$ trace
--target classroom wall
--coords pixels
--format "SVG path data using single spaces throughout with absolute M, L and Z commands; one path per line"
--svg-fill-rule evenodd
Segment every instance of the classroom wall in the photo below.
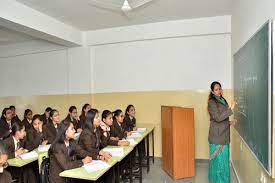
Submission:
M 232 28 L 232 54 L 236 53 L 241 46 L 244 45 L 247 40 L 269 19 L 274 18 L 275 14 L 274 8 L 275 6 L 275 2 L 271 0 L 264 0 L 260 1 L 254 0 L 244 0 L 240 1 L 234 0 L 233 3 Z M 266 178 L 266 183 L 275 182 L 275 180 L 270 177 L 267 174 L 253 155 L 249 149 L 244 143 L 243 146 L 240 138 L 236 131 L 233 131 L 232 136 L 232 157 L 233 163 L 238 175 L 240 182 L 246 183 L 249 182 L 260 182 L 262 175 Z M 275 111 L 273 107 L 273 114 L 275 114 Z M 274 157 L 273 159 L 273 166 L 274 164 Z M 275 155 L 273 152 L 273 158 Z M 275 96 L 274 91 L 273 96 Z M 275 139 L 273 136 L 273 141 Z M 274 106 L 274 100 L 273 103 Z M 274 150 L 274 144 L 273 147 Z
M 215 35 L 196 36 L 173 38 L 150 40 L 129 42 L 125 43 L 110 44 L 99 46 L 95 46 L 91 47 L 92 50 L 94 70 L 94 93 L 122 92 L 137 91 L 167 91 L 208 89 L 210 83 L 214 80 L 220 80 L 227 89 L 231 87 L 231 79 L 230 46 L 231 38 L 230 34 Z
M 36 44 L 36 47 L 30 50 L 25 48 L 24 45 L 17 45 L 17 49 L 9 52 L 9 56 L 0 57 L 0 86 L 1 84 L 0 96 L 20 96 L 43 95 L 68 94 L 74 94 L 91 93 L 91 79 L 90 48 L 86 47 L 70 48 L 61 48 L 54 50 L 50 50 L 55 47 L 44 48 L 42 45 L 40 49 L 36 49 L 41 44 Z M 22 54 L 22 50 L 26 52 Z M 15 46 L 9 46 L 13 48 Z M 24 49 L 20 49 L 22 46 Z
M 66 47 L 40 40 L 33 40 L 29 42 L 19 43 L 14 45 L 0 46 L 0 83 L 1 87 L 0 94 L 0 110 L 12 104 L 16 106 L 19 117 L 23 118 L 24 110 L 28 108 L 32 109 L 34 113 L 43 113 L 46 107 L 50 106 L 59 110 L 61 119 L 64 119 L 68 112 L 68 107 L 71 105 L 76 105 L 80 111 L 82 106 L 86 103 L 91 103 L 92 101 L 91 85 L 92 81 L 91 75 L 90 48 L 86 47 L 66 48 Z
M 100 110 L 107 109 L 125 108 L 130 102 L 136 106 L 138 123 L 151 123 L 156 125 L 155 142 L 155 156 L 161 156 L 161 128 L 160 109 L 161 105 L 171 105 L 195 107 L 195 130 L 196 150 L 195 155 L 197 159 L 208 159 L 208 144 L 207 139 L 209 124 L 207 109 L 207 99 L 210 83 L 214 80 L 219 80 L 223 84 L 225 96 L 231 99 L 231 36 L 229 31 L 230 23 L 230 16 L 221 19 L 213 18 L 196 20 L 174 22 L 166 22 L 169 27 L 169 35 L 164 34 L 167 29 L 161 29 L 156 31 L 157 36 L 151 31 L 151 40 L 149 32 L 144 39 L 131 39 L 131 35 L 135 34 L 140 27 L 131 26 L 128 31 L 124 26 L 123 31 L 127 30 L 127 38 L 126 42 L 121 36 L 121 41 L 112 39 L 99 45 L 94 43 L 88 47 L 57 50 L 38 53 L 34 52 L 30 54 L 4 57 L 0 59 L 0 78 L 9 76 L 13 82 L 0 92 L 0 107 L 15 104 L 21 116 L 25 107 L 30 107 L 36 112 L 42 112 L 46 106 L 50 105 L 59 109 L 62 119 L 67 113 L 67 108 L 72 104 L 76 104 L 80 111 L 80 106 L 87 102 Z M 35 74 L 35 79 L 31 74 L 27 74 L 28 81 L 23 80 L 25 73 L 41 67 L 41 72 Z M 183 35 L 178 34 L 171 37 L 173 27 L 176 33 L 179 27 L 183 30 L 189 30 Z M 58 66 L 56 68 L 45 71 L 45 64 Z M 43 80 L 46 85 L 32 84 L 39 80 Z M 0 85 L 6 85 L 6 80 L 0 80 Z M 96 33 L 102 36 L 106 35 L 104 31 Z M 20 78 L 9 73 L 19 73 Z M 192 27 L 199 27 L 192 33 Z M 165 28 L 165 22 L 162 22 L 161 27 Z M 143 26 L 153 28 L 151 24 Z M 108 34 L 108 38 L 115 37 Z M 90 33 L 86 33 L 88 38 Z M 98 44 L 101 39 L 97 39 Z M 218 25 L 222 25 L 223 29 Z
M 207 142 L 209 123 L 207 111 L 207 99 L 210 83 L 215 80 L 221 80 L 225 89 L 230 89 L 231 84 L 230 43 L 231 38 L 229 34 L 223 34 L 221 35 L 214 35 L 185 37 L 128 42 L 95 46 L 91 47 L 94 69 L 94 87 L 93 104 L 101 110 L 106 109 L 113 109 L 120 108 L 125 109 L 128 103 L 133 103 L 137 108 L 138 118 L 138 122 L 155 124 L 156 128 L 155 138 L 156 140 L 156 154 L 161 157 L 161 122 L 160 113 L 161 105 L 166 105 L 187 106 L 195 108 L 195 156 L 199 159 L 208 159 L 208 142 Z M 225 91 L 229 94 L 230 90 Z M 211 41 L 211 46 L 208 45 Z

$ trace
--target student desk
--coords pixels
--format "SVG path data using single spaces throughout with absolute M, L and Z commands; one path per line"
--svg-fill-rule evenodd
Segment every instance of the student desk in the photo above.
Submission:
M 124 152 L 123 156 L 119 157 L 111 157 L 113 158 L 117 161 L 116 166 L 114 168 L 116 169 L 115 178 L 116 182 L 120 182 L 120 177 L 118 176 L 120 176 L 119 172 L 120 162 L 133 151 L 135 146 L 108 146 L 105 148 L 123 148 Z M 132 171 L 131 169 L 130 176 L 130 180 L 131 178 L 130 182 L 132 182 Z M 130 156 L 130 166 L 132 169 L 132 160 Z M 103 150 L 104 152 L 105 147 Z
M 129 146 L 125 147 L 123 147 L 124 151 L 124 153 L 122 157 L 111 157 L 107 163 L 111 166 L 110 167 L 100 171 L 89 173 L 82 167 L 69 170 L 66 170 L 60 173 L 60 176 L 63 177 L 71 178 L 82 179 L 93 181 L 94 181 L 98 180 L 101 176 L 114 166 L 117 162 L 119 162 L 127 156 L 133 149 L 133 147 Z M 116 146 L 107 146 L 107 148 L 114 148 L 118 146 Z M 104 152 L 104 149 L 103 150 Z
M 142 132 L 138 132 L 143 136 L 139 137 L 133 139 L 138 143 L 135 145 L 135 149 L 144 139 L 146 142 L 146 146 L 147 166 L 146 164 L 147 169 L 147 173 L 149 172 L 150 168 L 150 153 L 149 148 L 150 150 L 149 143 L 149 135 L 152 134 L 152 146 L 153 162 L 154 164 L 154 127 L 155 129 L 154 125 L 150 124 L 138 124 L 138 127 L 142 128 L 146 128 L 146 131 Z M 142 158 L 139 154 L 139 182 L 142 183 L 142 166 L 143 168 L 142 162 Z
M 9 166 L 18 167 L 22 167 L 37 160 L 38 160 L 38 158 L 34 158 L 25 160 L 23 160 L 19 157 L 15 157 L 17 158 L 9 159 L 7 161 Z
M 154 161 L 154 129 L 155 129 L 154 125 L 148 124 L 141 124 L 143 125 L 138 125 L 138 126 L 146 128 L 146 132 L 141 132 L 139 133 L 143 136 L 134 139 L 137 143 L 136 145 L 132 146 L 122 146 L 123 150 L 124 148 L 124 153 L 122 157 L 113 157 L 107 162 L 111 167 L 107 168 L 103 170 L 91 173 L 86 172 L 86 170 L 82 167 L 64 171 L 59 174 L 62 178 L 63 177 L 88 180 L 92 181 L 96 181 L 105 173 L 110 169 L 116 165 L 117 170 L 119 170 L 119 163 L 127 156 L 132 152 L 136 152 L 134 151 L 133 151 L 142 140 L 146 140 L 147 148 L 146 146 L 147 154 L 147 171 L 149 171 L 150 158 L 149 155 L 149 135 L 152 134 L 152 145 L 153 163 Z M 139 158 L 140 162 L 140 182 L 142 182 L 142 173 L 141 158 Z M 116 148 L 119 146 L 108 146 L 105 148 Z M 116 180 L 119 181 L 119 175 L 116 175 Z M 130 162 L 132 166 L 132 164 L 131 157 L 130 158 Z M 131 174 L 132 170 L 130 173 Z
M 22 167 L 37 160 L 38 160 L 39 172 L 40 170 L 43 158 L 44 157 L 48 157 L 48 152 L 38 152 L 36 148 L 34 151 L 36 151 L 38 154 L 38 158 L 34 158 L 25 160 L 23 160 L 19 157 L 14 158 L 12 159 L 8 159 L 7 161 L 9 166 L 18 167 Z
M 59 174 L 62 177 L 73 178 L 78 179 L 82 179 L 87 180 L 94 181 L 98 180 L 101 176 L 114 166 L 117 162 L 115 158 L 113 157 L 107 162 L 110 166 L 110 167 L 96 172 L 88 173 L 83 167 L 67 170 L 64 171 Z
M 147 164 L 147 174 L 150 170 L 150 150 L 149 141 L 150 135 L 151 133 L 152 145 L 152 160 L 154 164 L 154 132 L 155 126 L 151 124 L 140 124 L 137 126 L 144 128 L 146 128 L 146 131 L 144 132 L 139 132 L 141 133 L 143 138 L 136 138 L 135 140 L 139 143 L 144 139 L 146 142 L 146 148 Z

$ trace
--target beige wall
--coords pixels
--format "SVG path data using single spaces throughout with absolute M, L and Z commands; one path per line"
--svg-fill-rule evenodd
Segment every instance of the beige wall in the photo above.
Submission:
M 239 136 L 235 130 L 232 130 L 232 135 L 231 152 L 231 156 L 235 170 L 236 170 L 241 183 L 256 183 L 260 182 L 261 176 L 262 174 L 266 177 L 267 183 L 275 182 L 264 170 L 260 164 L 246 144 L 243 143 L 242 142 Z M 242 151 L 240 147 L 242 143 L 242 145 Z
M 42 113 L 47 105 L 59 110 L 62 119 L 66 116 L 69 105 L 76 105 L 80 111 L 83 104 L 87 102 L 92 104 L 93 107 L 97 108 L 101 111 L 105 109 L 113 110 L 119 108 L 125 110 L 126 106 L 131 103 L 131 104 L 135 105 L 137 112 L 137 123 L 151 123 L 156 126 L 155 135 L 155 156 L 161 156 L 161 105 L 183 106 L 194 107 L 195 109 L 195 158 L 200 159 L 208 159 L 208 140 L 207 142 L 209 123 L 209 119 L 207 111 L 207 102 L 208 90 L 196 91 L 189 90 L 191 91 L 178 91 L 156 92 L 135 92 L 115 93 L 93 94 L 65 95 L 36 96 L 22 97 L 8 97 L 0 98 L 1 110 L 4 106 L 8 106 L 12 104 L 16 105 L 19 116 L 21 117 L 25 108 L 31 108 L 34 113 Z M 224 94 L 226 98 L 230 97 L 230 91 L 225 89 Z

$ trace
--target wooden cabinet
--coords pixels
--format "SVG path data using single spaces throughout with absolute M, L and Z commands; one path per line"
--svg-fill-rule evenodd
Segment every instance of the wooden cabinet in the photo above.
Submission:
M 162 131 L 162 148 L 163 168 L 172 178 L 177 179 L 185 178 L 189 177 L 193 177 L 195 174 L 194 139 L 194 109 L 192 108 L 175 107 L 169 106 L 162 106 L 161 109 Z

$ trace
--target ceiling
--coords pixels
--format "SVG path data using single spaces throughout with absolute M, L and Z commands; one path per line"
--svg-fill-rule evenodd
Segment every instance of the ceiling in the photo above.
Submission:
M 185 19 L 216 16 L 227 15 L 231 15 L 231 6 L 232 0 L 156 0 L 133 11 L 131 18 L 127 18 L 121 14 L 112 12 L 98 7 L 92 6 L 90 0 L 16 0 L 23 4 L 59 20 L 67 24 L 84 31 L 87 30 L 92 30 L 108 28 L 121 26 L 125 26 L 158 22 L 181 19 Z M 109 0 L 112 1 L 119 1 L 117 0 Z
M 33 37 L 32 37 L 23 33 L 22 33 L 5 28 L 0 26 L 0 46 L 13 44 L 18 43 L 30 41 L 36 39 L 38 39 Z

